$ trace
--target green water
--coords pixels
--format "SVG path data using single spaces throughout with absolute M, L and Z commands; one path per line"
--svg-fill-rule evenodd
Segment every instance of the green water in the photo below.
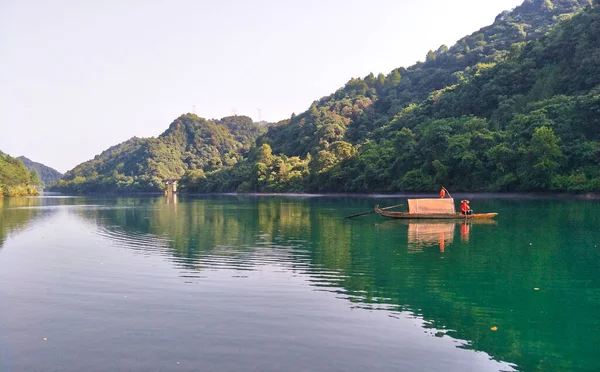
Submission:
M 419 222 L 387 220 L 374 214 L 347 221 L 341 217 L 383 205 L 398 204 L 404 198 L 263 197 L 214 196 L 210 197 L 86 198 L 34 198 L 3 200 L 0 218 L 0 371 L 156 370 L 287 371 L 321 370 L 360 371 L 419 370 L 460 371 L 468 370 L 593 371 L 600 369 L 600 228 L 600 204 L 598 200 L 539 198 L 471 198 L 474 212 L 499 212 L 494 224 L 429 221 Z

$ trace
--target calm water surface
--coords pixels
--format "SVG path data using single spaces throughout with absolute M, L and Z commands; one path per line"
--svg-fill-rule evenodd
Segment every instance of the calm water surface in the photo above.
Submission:
M 374 214 L 349 221 L 341 217 L 383 205 L 397 204 L 400 199 L 300 197 L 259 197 L 215 196 L 178 198 L 24 198 L 0 200 L 0 371 L 545 371 L 598 371 L 600 362 L 600 202 L 591 200 L 521 199 L 475 199 L 472 204 L 476 212 L 498 211 L 497 223 L 465 225 L 459 222 L 411 222 L 386 220 Z

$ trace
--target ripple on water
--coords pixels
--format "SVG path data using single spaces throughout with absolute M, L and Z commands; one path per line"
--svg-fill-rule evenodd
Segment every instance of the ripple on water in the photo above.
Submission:
M 258 241 L 251 245 L 244 245 L 236 246 L 216 244 L 212 247 L 208 247 L 203 250 L 189 247 L 187 252 L 179 252 L 174 246 L 175 240 L 166 236 L 159 236 L 149 233 L 134 231 L 125 231 L 115 226 L 104 226 L 98 228 L 96 233 L 102 238 L 111 242 L 114 246 L 138 252 L 144 252 L 167 257 L 180 268 L 188 269 L 193 267 L 211 271 L 229 269 L 241 271 L 251 271 L 266 265 L 301 271 L 307 271 L 310 267 L 310 252 L 297 242 L 290 244 L 275 243 L 271 241 Z M 261 234 L 257 236 L 258 240 L 271 237 L 267 234 Z M 332 279 L 335 275 L 330 273 L 325 275 L 330 275 Z M 193 277 L 199 277 L 195 273 Z
M 165 237 L 159 237 L 152 234 L 140 232 L 126 232 L 122 230 L 113 228 L 99 227 L 96 233 L 101 237 L 108 240 L 117 247 L 126 248 L 135 251 L 147 251 L 161 255 L 167 255 L 171 253 L 168 251 L 171 241 L 171 240 Z

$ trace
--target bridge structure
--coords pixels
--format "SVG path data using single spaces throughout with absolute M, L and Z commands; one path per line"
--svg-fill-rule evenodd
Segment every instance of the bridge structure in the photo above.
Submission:
M 180 179 L 172 178 L 166 178 L 168 179 L 163 179 L 163 181 L 166 185 L 165 192 L 165 194 L 173 194 L 177 193 L 177 184 L 179 180 Z

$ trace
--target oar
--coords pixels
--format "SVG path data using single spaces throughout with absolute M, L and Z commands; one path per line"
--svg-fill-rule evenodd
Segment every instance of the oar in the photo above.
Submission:
M 344 218 L 348 219 L 364 215 L 368 214 L 373 213 L 375 212 L 375 208 L 374 210 L 360 213 L 344 217 Z M 382 208 L 379 210 L 386 210 L 399 207 L 403 205 L 404 204 L 398 204 L 400 205 L 389 206 L 391 207 Z

